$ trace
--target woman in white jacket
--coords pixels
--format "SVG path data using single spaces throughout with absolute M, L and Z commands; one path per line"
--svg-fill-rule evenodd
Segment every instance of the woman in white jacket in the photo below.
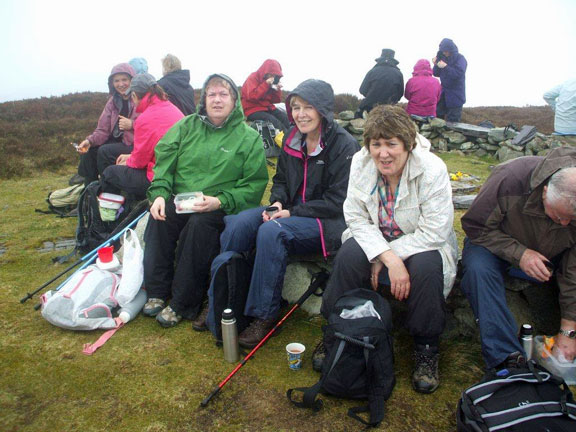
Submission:
M 445 327 L 445 297 L 450 291 L 456 275 L 457 243 L 453 227 L 454 216 L 450 181 L 446 166 L 441 159 L 429 152 L 429 142 L 417 133 L 414 123 L 401 107 L 386 105 L 374 108 L 369 114 L 364 131 L 364 148 L 353 157 L 347 195 L 344 205 L 344 214 L 348 229 L 342 234 L 343 245 L 335 259 L 334 268 L 323 299 L 322 313 L 327 318 L 337 299 L 347 291 L 359 287 L 371 288 L 406 303 L 408 308 L 406 325 L 415 341 L 414 359 L 415 365 L 412 380 L 413 387 L 417 392 L 428 393 L 435 391 L 439 384 L 438 369 L 438 355 L 439 337 Z M 314 357 L 317 366 L 322 356 L 322 348 L 318 347 Z

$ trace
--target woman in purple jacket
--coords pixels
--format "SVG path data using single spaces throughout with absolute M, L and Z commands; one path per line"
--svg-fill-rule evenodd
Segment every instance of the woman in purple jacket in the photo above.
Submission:
M 437 78 L 432 76 L 432 70 L 428 59 L 419 59 L 415 65 L 413 71 L 413 77 L 409 79 L 406 85 L 404 96 L 408 101 L 406 108 L 406 112 L 411 115 L 416 115 L 424 117 L 436 117 L 436 106 L 440 97 L 441 91 L 441 85 Z
M 94 132 L 79 144 L 77 151 L 81 154 L 78 169 L 79 176 L 83 177 L 86 185 L 97 179 L 99 175 L 110 165 L 114 165 L 119 155 L 131 153 L 133 148 L 133 121 L 137 116 L 131 99 L 126 93 L 130 86 L 132 78 L 136 75 L 131 65 L 127 63 L 122 63 L 113 67 L 108 79 L 109 98 L 99 119 L 97 127 Z

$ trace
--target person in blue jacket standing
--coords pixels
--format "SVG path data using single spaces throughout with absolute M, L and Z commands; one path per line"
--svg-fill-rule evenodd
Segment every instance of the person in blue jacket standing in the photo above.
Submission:
M 467 67 L 467 62 L 464 56 L 460 54 L 456 45 L 451 39 L 444 38 L 439 45 L 439 50 L 436 56 L 432 60 L 434 65 L 433 70 L 433 75 L 440 78 L 442 89 L 441 95 L 437 107 L 437 117 L 442 118 L 450 122 L 460 122 L 462 113 L 462 108 L 466 101 L 465 88 L 465 75 Z

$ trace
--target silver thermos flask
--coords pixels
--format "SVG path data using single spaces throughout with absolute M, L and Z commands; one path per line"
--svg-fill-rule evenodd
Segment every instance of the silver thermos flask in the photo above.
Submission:
M 529 324 L 523 324 L 520 333 L 520 337 L 521 343 L 526 354 L 526 359 L 529 360 L 532 358 L 533 344 L 533 327 Z
M 233 311 L 230 309 L 226 309 L 223 311 L 221 323 L 224 358 L 227 362 L 234 363 L 239 361 L 240 357 L 239 352 L 238 335 L 236 321 Z

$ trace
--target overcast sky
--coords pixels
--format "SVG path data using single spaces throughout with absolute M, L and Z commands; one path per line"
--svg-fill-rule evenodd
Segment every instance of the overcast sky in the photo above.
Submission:
M 112 66 L 138 56 L 147 58 L 150 73 L 161 78 L 161 57 L 170 52 L 180 58 L 184 68 L 190 69 L 192 86 L 199 87 L 211 72 L 225 72 L 239 85 L 268 58 L 278 59 L 284 69 L 284 88 L 290 90 L 307 78 L 319 78 L 331 83 L 336 93 L 351 93 L 359 96 L 358 89 L 364 76 L 384 48 L 394 49 L 406 82 L 418 58 L 433 58 L 443 37 L 452 38 L 468 61 L 466 106 L 543 105 L 542 94 L 550 88 L 576 75 L 576 0 L 429 1 L 309 0 L 274 1 L 234 0 L 143 1 L 101 0 L 0 0 L 0 102 L 84 91 L 107 91 L 107 78 Z

